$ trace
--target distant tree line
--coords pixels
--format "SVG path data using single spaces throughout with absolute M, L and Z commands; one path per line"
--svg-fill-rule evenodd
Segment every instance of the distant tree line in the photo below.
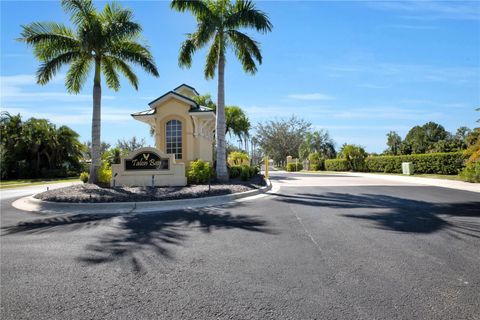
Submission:
M 2 112 L 0 119 L 0 157 L 1 179 L 28 178 L 45 178 L 62 177 L 78 174 L 81 168 L 81 164 L 83 145 L 78 141 L 79 135 L 67 126 L 58 127 L 44 119 L 31 118 L 26 121 L 22 121 L 21 115 L 12 115 L 7 112 Z
M 388 148 L 383 153 L 387 155 L 402 155 L 447 152 L 451 152 L 464 150 L 475 142 L 472 130 L 464 126 L 457 129 L 455 135 L 449 132 L 441 125 L 434 122 L 428 122 L 421 126 L 415 126 L 408 132 L 403 140 L 397 132 L 391 130 L 387 135 L 387 144 Z

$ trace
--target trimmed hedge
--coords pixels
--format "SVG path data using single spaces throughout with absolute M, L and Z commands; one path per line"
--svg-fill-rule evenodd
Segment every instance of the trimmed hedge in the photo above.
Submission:
M 286 168 L 288 172 L 292 172 L 299 171 L 303 170 L 303 164 L 301 163 L 295 164 L 297 163 L 288 163 Z
M 243 165 L 235 165 L 233 166 L 229 166 L 228 168 L 229 176 L 232 180 L 233 179 L 240 177 L 241 179 L 245 181 L 249 180 L 256 175 L 259 174 L 260 170 L 259 167 L 255 166 Z
M 317 153 L 313 153 L 309 154 L 308 159 L 310 164 L 310 168 L 309 169 L 313 171 L 325 170 L 325 160 L 320 153 L 316 152 Z
M 381 156 L 369 157 L 365 159 L 366 171 L 371 172 L 398 173 L 402 172 L 401 162 L 412 162 L 414 167 L 414 173 L 447 174 L 458 174 L 463 169 L 466 158 L 462 152 L 453 152 L 449 153 L 443 153 L 421 154 L 394 156 Z
M 328 159 L 326 160 L 325 161 L 325 169 L 328 171 L 348 171 L 350 170 L 350 166 L 348 160 L 344 159 Z

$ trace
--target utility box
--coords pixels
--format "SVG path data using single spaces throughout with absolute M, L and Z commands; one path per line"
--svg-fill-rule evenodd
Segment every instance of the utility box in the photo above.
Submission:
M 414 167 L 412 162 L 403 162 L 402 165 L 402 173 L 405 175 L 413 175 L 414 173 Z

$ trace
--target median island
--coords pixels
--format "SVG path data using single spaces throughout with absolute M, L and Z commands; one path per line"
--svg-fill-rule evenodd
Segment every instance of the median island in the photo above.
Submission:
M 33 196 L 37 199 L 45 201 L 73 203 L 94 203 L 117 202 L 135 202 L 158 201 L 208 197 L 213 196 L 224 195 L 249 191 L 259 189 L 266 185 L 262 175 L 257 174 L 248 181 L 243 181 L 239 179 L 231 179 L 229 183 L 225 184 L 219 183 L 203 184 L 174 187 L 103 187 L 93 184 L 84 184 L 71 186 L 47 191 Z

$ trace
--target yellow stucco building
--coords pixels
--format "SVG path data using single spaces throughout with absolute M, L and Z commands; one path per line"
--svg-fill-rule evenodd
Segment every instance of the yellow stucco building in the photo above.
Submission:
M 184 163 L 187 167 L 189 162 L 199 159 L 212 162 L 213 156 L 213 151 L 215 120 L 215 114 L 212 109 L 197 104 L 192 98 L 199 95 L 193 87 L 183 84 L 148 103 L 151 109 L 144 111 L 132 114 L 132 118 L 146 123 L 152 127 L 155 133 L 155 147 L 164 153 L 174 155 L 176 163 Z

